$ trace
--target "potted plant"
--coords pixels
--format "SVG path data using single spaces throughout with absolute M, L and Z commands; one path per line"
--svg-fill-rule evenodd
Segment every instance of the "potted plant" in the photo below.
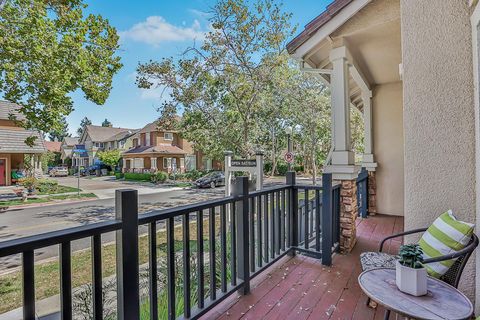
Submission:
M 427 294 L 427 270 L 422 266 L 423 258 L 423 252 L 421 248 L 418 244 L 410 244 L 406 245 L 401 245 L 399 252 L 399 259 L 396 263 L 396 284 L 400 291 L 416 296 L 421 296 Z

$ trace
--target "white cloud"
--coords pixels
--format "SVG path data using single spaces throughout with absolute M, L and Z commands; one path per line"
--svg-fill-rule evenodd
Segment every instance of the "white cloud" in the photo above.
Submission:
M 169 99 L 170 97 L 171 89 L 162 85 L 155 85 L 150 89 L 140 89 L 140 98 L 144 100 L 155 100 L 163 102 Z
M 206 31 L 202 30 L 200 22 L 198 20 L 194 20 L 193 24 L 189 27 L 183 26 L 176 26 L 169 23 L 162 16 L 150 16 L 144 21 L 136 24 L 126 31 L 120 32 L 120 36 L 124 39 L 140 42 L 152 45 L 158 45 L 163 42 L 178 42 L 190 40 L 200 40 L 204 39 Z

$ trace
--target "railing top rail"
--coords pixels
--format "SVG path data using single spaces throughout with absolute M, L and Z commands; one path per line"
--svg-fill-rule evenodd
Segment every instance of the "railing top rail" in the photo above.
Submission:
M 253 191 L 248 193 L 249 198 L 255 197 L 267 194 L 274 192 L 285 190 L 290 188 L 293 186 L 286 185 L 283 185 L 279 186 L 275 186 L 267 188 L 260 190 Z
M 59 244 L 63 242 L 72 241 L 99 234 L 101 234 L 117 230 L 121 228 L 123 222 L 116 220 L 110 220 L 108 221 L 101 222 L 85 225 L 44 233 L 0 242 L 0 257 L 6 256 L 19 253 L 26 251 L 33 250 Z
M 236 197 L 230 196 L 219 199 L 212 200 L 181 206 L 164 209 L 154 210 L 144 214 L 139 215 L 138 224 L 146 224 L 148 223 L 175 217 L 180 216 L 187 213 L 191 213 L 231 203 L 243 197 Z
M 298 190 L 298 189 L 305 190 L 322 190 L 322 186 L 320 185 L 304 185 L 297 184 L 293 187 Z

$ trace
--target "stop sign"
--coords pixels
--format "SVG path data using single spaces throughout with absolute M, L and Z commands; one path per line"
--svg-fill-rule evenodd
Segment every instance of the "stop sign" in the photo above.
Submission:
M 292 152 L 286 152 L 284 156 L 284 160 L 288 163 L 292 163 L 294 160 L 294 156 Z

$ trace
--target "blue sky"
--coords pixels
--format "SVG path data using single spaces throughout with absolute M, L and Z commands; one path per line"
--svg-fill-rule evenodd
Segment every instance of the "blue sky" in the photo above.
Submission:
M 139 62 L 145 62 L 171 56 L 176 57 L 197 38 L 201 36 L 209 27 L 204 12 L 209 10 L 215 0 L 178 0 L 174 1 L 156 0 L 144 0 L 140 1 L 124 0 L 109 1 L 87 0 L 88 12 L 100 14 L 109 19 L 110 23 L 117 28 L 121 37 L 121 49 L 118 53 L 122 58 L 123 68 L 114 76 L 113 87 L 109 98 L 104 105 L 99 106 L 83 98 L 82 92 L 75 92 L 73 95 L 75 110 L 67 119 L 71 133 L 75 134 L 81 120 L 85 115 L 95 124 L 99 124 L 107 117 L 116 127 L 139 128 L 159 117 L 156 109 L 160 104 L 160 90 L 141 90 L 135 86 L 135 70 Z M 303 29 L 303 26 L 324 10 L 326 6 L 332 0 L 284 0 L 284 7 L 286 11 L 293 12 L 292 23 L 298 25 L 297 32 Z

